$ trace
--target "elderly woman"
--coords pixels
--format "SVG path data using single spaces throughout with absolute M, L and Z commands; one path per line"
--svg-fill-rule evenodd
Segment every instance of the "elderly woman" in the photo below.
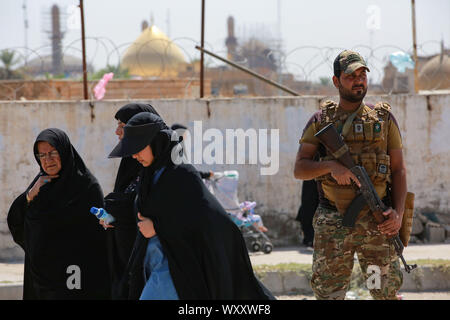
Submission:
M 137 202 L 137 210 L 140 221 L 138 225 L 141 234 L 147 241 L 146 253 L 142 260 L 135 262 L 137 269 L 143 264 L 146 283 L 141 295 L 141 299 L 266 299 L 274 298 L 254 275 L 243 237 L 238 228 L 227 216 L 225 211 L 211 193 L 207 190 L 198 173 L 192 165 L 179 164 L 180 148 L 177 137 L 157 115 L 144 112 L 133 116 L 124 127 L 124 136 L 109 157 L 123 157 L 131 155 L 145 167 L 141 174 Z
M 112 299 L 125 299 L 129 297 L 128 292 L 129 288 L 122 282 L 124 275 L 126 266 L 130 256 L 137 233 L 137 217 L 134 211 L 134 202 L 136 195 L 136 186 L 138 182 L 139 172 L 143 168 L 141 164 L 131 157 L 124 157 L 121 160 L 118 172 L 116 178 L 113 192 L 109 194 L 105 197 L 105 209 L 115 218 L 115 222 L 111 225 L 105 225 L 101 219 L 100 222 L 107 228 L 109 265 L 112 277 Z M 115 133 L 120 141 L 123 137 L 123 128 L 131 117 L 141 112 L 149 112 L 158 115 L 157 111 L 149 104 L 133 103 L 125 105 L 118 110 L 115 115 L 117 122 L 117 126 Z
M 35 141 L 33 151 L 40 170 L 27 189 L 13 202 L 7 217 L 8 226 L 15 242 L 21 246 L 25 253 L 24 287 L 23 299 L 110 299 L 110 280 L 106 252 L 106 234 L 97 221 L 96 217 L 88 212 L 91 206 L 103 207 L 103 195 L 101 187 L 94 176 L 88 170 L 67 136 L 62 130 L 51 128 L 41 132 Z

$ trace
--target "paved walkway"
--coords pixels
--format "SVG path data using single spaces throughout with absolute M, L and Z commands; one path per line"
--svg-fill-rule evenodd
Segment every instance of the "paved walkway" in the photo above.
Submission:
M 312 251 L 308 250 L 304 247 L 298 247 L 290 247 L 274 248 L 273 252 L 269 254 L 265 254 L 261 252 L 255 253 L 251 253 L 250 257 L 253 265 L 260 265 L 262 264 L 273 265 L 281 263 L 289 263 L 312 264 Z M 450 243 L 444 244 L 432 244 L 422 245 L 412 244 L 404 249 L 404 256 L 407 261 L 422 259 L 441 259 L 450 260 Z M 0 263 L 0 284 L 22 282 L 23 278 L 23 263 Z
M 312 264 L 312 250 L 308 250 L 303 246 L 301 247 L 291 247 L 275 248 L 273 252 L 269 254 L 265 254 L 261 252 L 249 254 L 253 265 L 264 264 L 272 265 L 282 263 L 289 263 Z M 405 248 L 403 255 L 407 261 L 422 259 L 441 259 L 450 260 L 450 243 L 444 244 L 429 244 L 425 245 L 421 244 L 412 244 Z

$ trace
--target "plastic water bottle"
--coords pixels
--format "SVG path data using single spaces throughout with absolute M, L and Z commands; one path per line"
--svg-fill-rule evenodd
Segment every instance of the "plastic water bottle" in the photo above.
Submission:
M 96 216 L 99 220 L 103 220 L 106 224 L 110 224 L 115 221 L 115 219 L 112 215 L 108 214 L 106 210 L 102 208 L 91 207 L 90 212 Z

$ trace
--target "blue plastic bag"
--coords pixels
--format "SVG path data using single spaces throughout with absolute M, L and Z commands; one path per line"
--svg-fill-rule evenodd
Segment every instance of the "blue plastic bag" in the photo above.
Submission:
M 406 69 L 406 68 L 413 69 L 414 69 L 415 64 L 413 60 L 411 59 L 410 55 L 402 51 L 392 53 L 389 57 L 390 61 L 399 72 L 404 73 Z

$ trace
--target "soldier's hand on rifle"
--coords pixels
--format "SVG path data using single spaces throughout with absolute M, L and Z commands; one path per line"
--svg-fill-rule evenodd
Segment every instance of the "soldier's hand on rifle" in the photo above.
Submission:
M 392 235 L 396 235 L 399 231 L 401 227 L 402 221 L 402 217 L 398 214 L 396 210 L 390 207 L 387 211 L 383 212 L 383 215 L 388 217 L 384 222 L 378 225 L 378 229 L 381 233 L 389 236 Z
M 348 169 L 337 161 L 331 161 L 332 165 L 331 170 L 331 176 L 336 180 L 339 185 L 350 185 L 352 180 L 353 181 L 354 181 L 357 186 L 361 188 L 361 185 L 359 181 L 355 175 Z

